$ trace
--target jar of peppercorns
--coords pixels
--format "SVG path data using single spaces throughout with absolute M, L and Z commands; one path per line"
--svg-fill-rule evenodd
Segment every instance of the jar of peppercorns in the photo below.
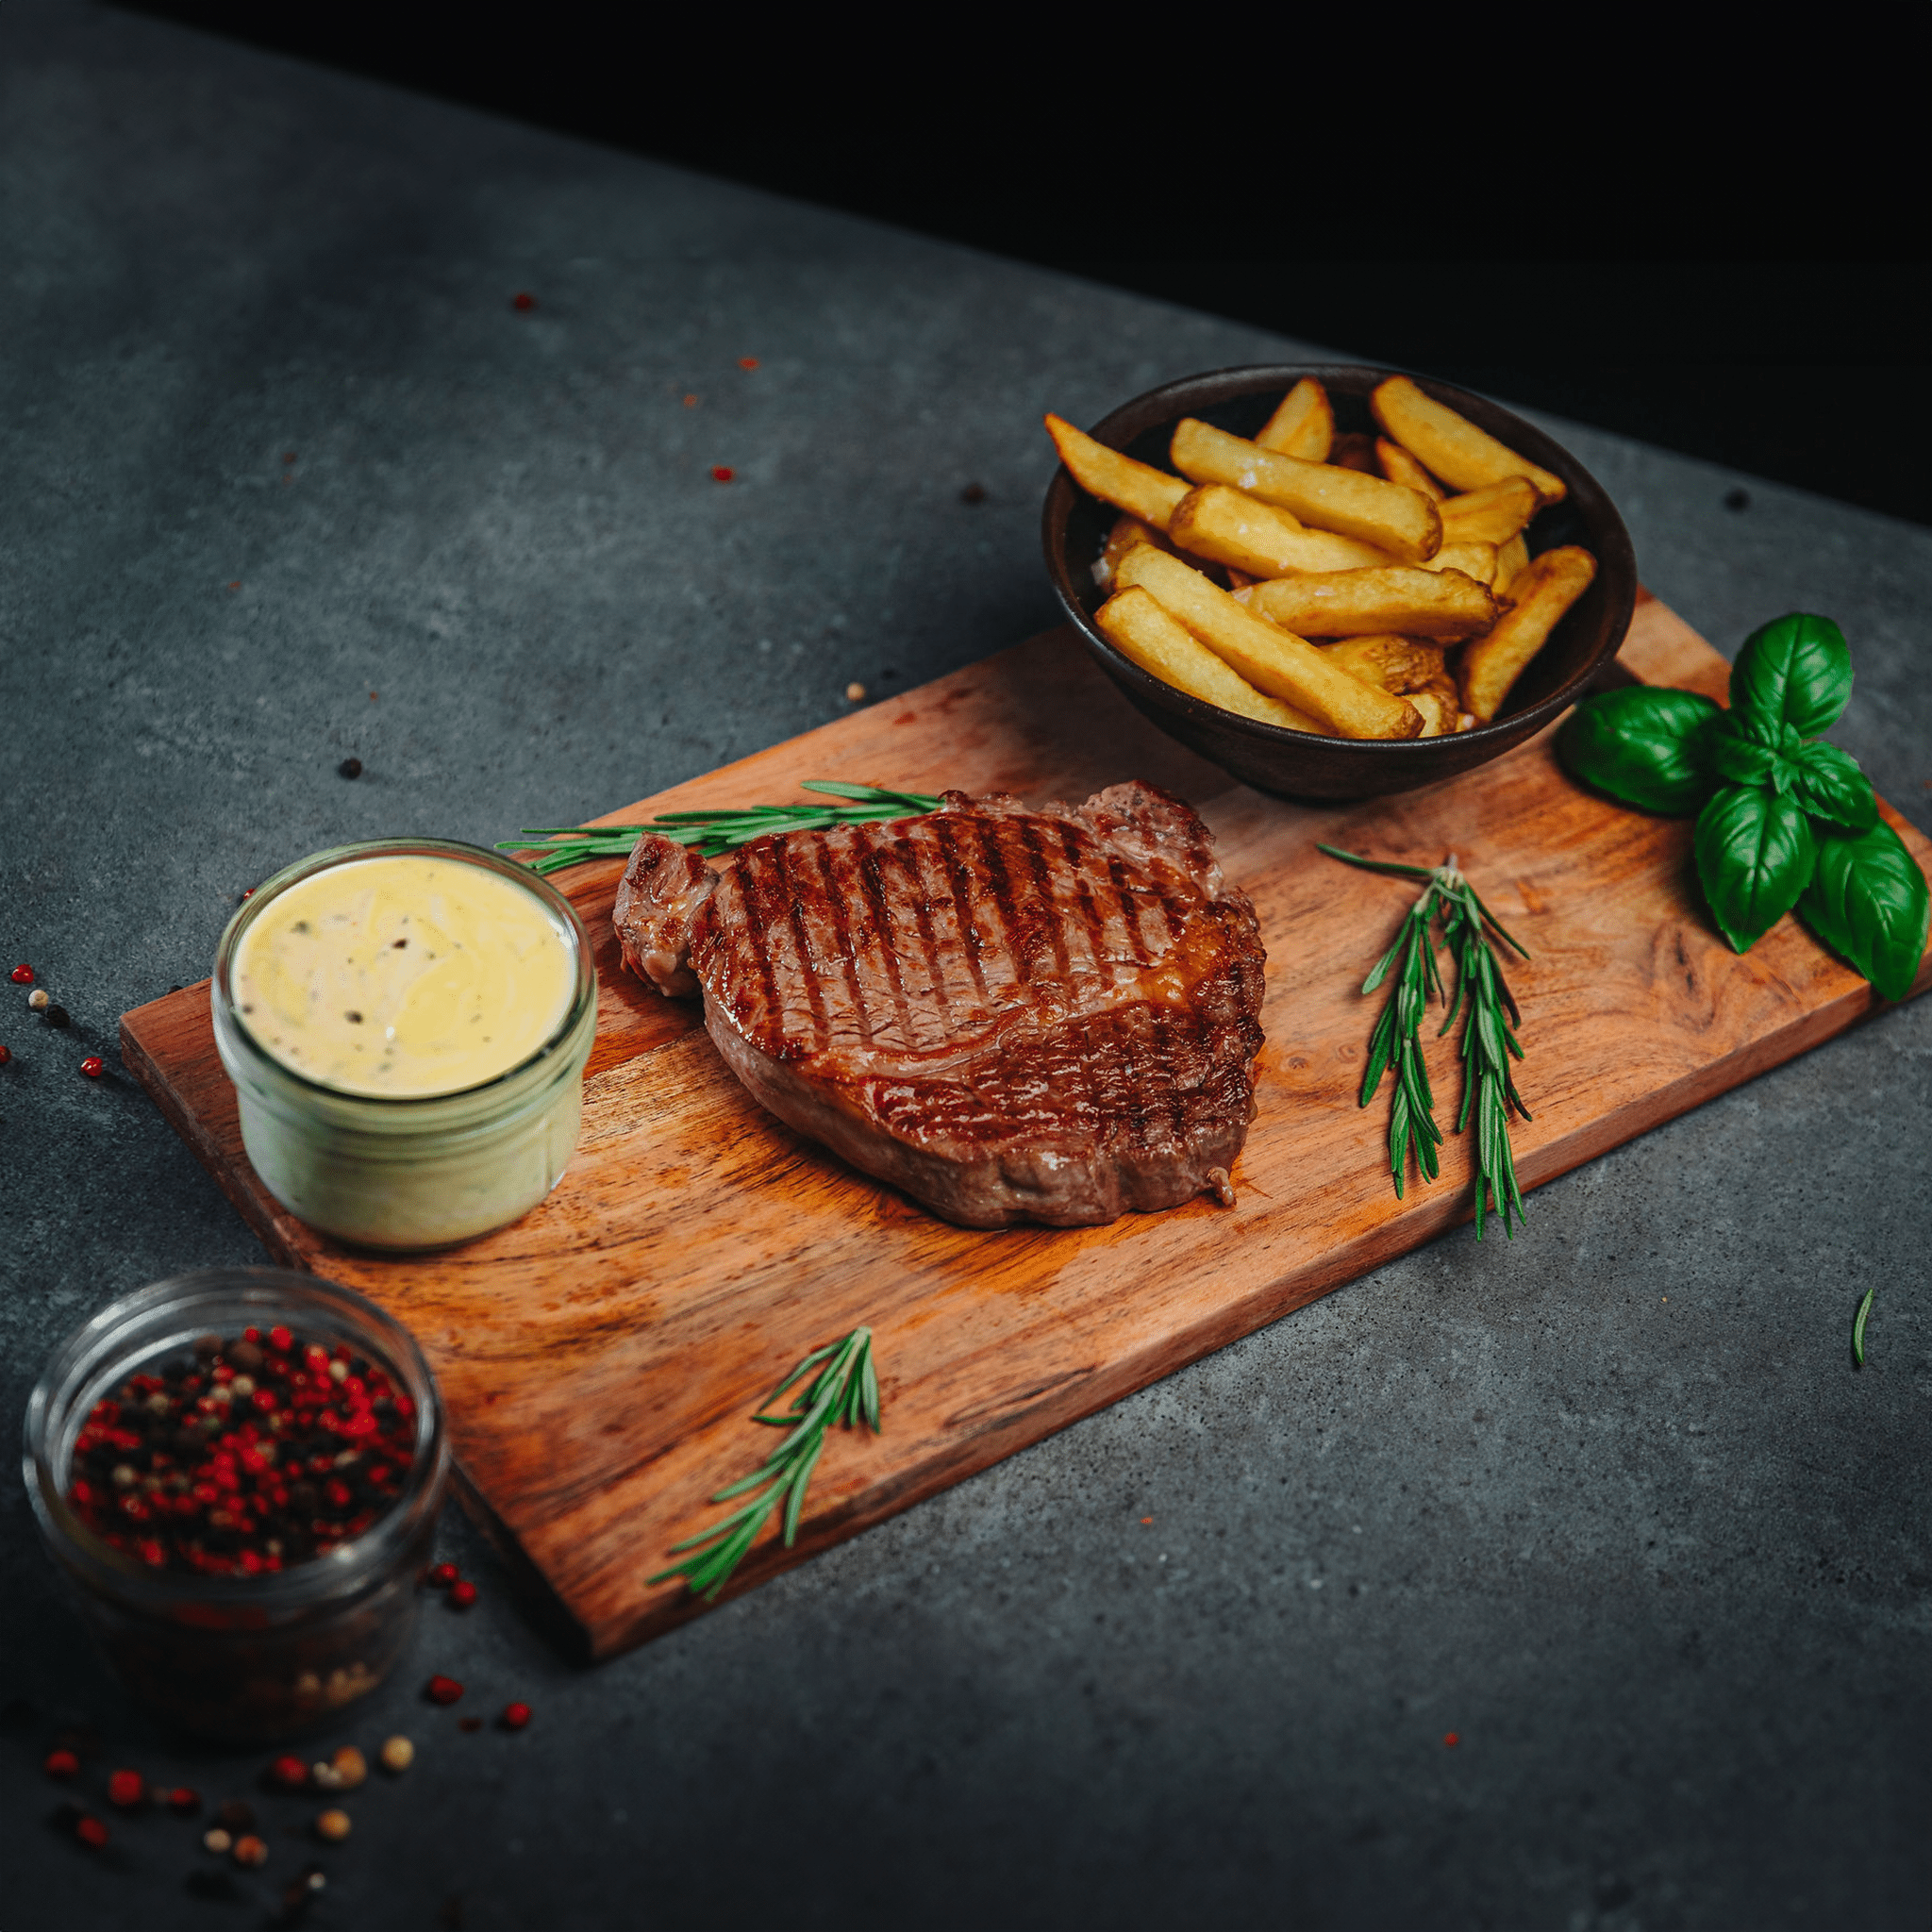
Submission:
M 269 1268 L 207 1270 L 158 1282 L 112 1303 L 59 1347 L 29 1401 L 25 1429 L 25 1478 L 48 1551 L 75 1591 L 83 1615 L 123 1680 L 157 1715 L 196 1735 L 236 1742 L 272 1740 L 335 1718 L 380 1684 L 408 1639 L 451 1462 L 441 1403 L 429 1369 L 408 1331 L 363 1296 L 314 1277 Z

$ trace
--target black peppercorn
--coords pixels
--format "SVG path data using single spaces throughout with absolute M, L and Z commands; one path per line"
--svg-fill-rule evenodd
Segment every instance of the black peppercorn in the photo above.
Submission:
M 359 758 L 350 757 L 342 760 L 338 768 L 340 774 L 346 779 L 356 779 L 361 774 L 363 767 Z
M 57 1004 L 50 1004 L 44 1010 L 43 1017 L 47 1024 L 58 1029 L 67 1029 L 71 1024 L 71 1016 L 63 1007 Z
M 245 1801 L 232 1800 L 223 1803 L 215 1816 L 220 1827 L 232 1833 L 245 1833 L 253 1830 L 257 1820 L 252 1808 Z
M 971 482 L 960 491 L 960 500 L 967 505 L 976 505 L 985 501 L 988 493 L 984 486 L 977 482 Z

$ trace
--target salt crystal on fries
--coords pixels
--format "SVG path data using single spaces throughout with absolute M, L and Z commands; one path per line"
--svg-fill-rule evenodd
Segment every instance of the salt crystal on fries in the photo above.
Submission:
M 1262 448 L 1318 463 L 1328 461 L 1334 432 L 1333 410 L 1324 387 L 1313 377 L 1305 377 L 1295 384 L 1254 441 Z
M 1420 734 L 1422 714 L 1406 700 L 1359 681 L 1302 639 L 1249 614 L 1234 597 L 1179 560 L 1143 544 L 1128 553 L 1116 575 L 1124 590 L 1137 585 L 1149 591 L 1165 608 L 1252 686 L 1314 715 L 1328 734 L 1359 739 L 1408 739 Z
M 1312 715 L 1255 688 L 1174 618 L 1143 588 L 1135 585 L 1116 594 L 1095 613 L 1095 624 L 1125 657 L 1163 682 L 1223 709 L 1289 729 L 1325 735 L 1326 726 Z
M 1298 636 L 1325 638 L 1389 633 L 1457 641 L 1488 631 L 1497 621 L 1498 606 L 1487 589 L 1457 570 L 1435 572 L 1401 566 L 1278 577 L 1253 587 L 1246 599 L 1248 608 Z
M 1109 586 L 1120 559 L 1137 543 L 1147 542 L 1158 548 L 1173 549 L 1170 541 L 1161 531 L 1131 515 L 1123 513 L 1111 527 L 1101 556 L 1091 570 L 1095 582 L 1104 589 Z
M 1383 381 L 1372 393 L 1371 408 L 1383 429 L 1438 477 L 1458 491 L 1470 491 L 1515 475 L 1529 478 L 1545 503 L 1559 502 L 1568 491 L 1562 479 L 1516 453 L 1451 408 L 1428 396 L 1409 377 L 1397 375 Z
M 1591 553 L 1574 545 L 1546 551 L 1531 560 L 1511 584 L 1513 603 L 1490 631 L 1466 647 L 1459 674 L 1464 707 L 1480 724 L 1494 720 L 1517 678 L 1544 644 L 1557 625 L 1593 580 L 1598 566 Z
M 1434 556 L 1442 541 L 1441 523 L 1434 503 L 1421 493 L 1380 477 L 1331 465 L 1312 463 L 1268 450 L 1189 417 L 1176 425 L 1169 453 L 1176 468 L 1197 484 L 1220 483 L 1247 491 L 1263 501 L 1286 508 L 1304 523 L 1374 545 L 1404 562 L 1419 563 Z
M 1064 465 L 1083 489 L 1162 531 L 1174 507 L 1187 492 L 1187 483 L 1103 445 L 1051 411 L 1043 420 Z
M 1438 507 L 1443 524 L 1444 542 L 1480 541 L 1500 545 L 1525 529 L 1543 504 L 1527 478 L 1513 477 L 1443 500 Z
M 1170 519 L 1169 537 L 1183 551 L 1227 565 L 1255 578 L 1272 578 L 1291 572 L 1349 570 L 1395 561 L 1385 550 L 1328 531 L 1306 529 L 1291 515 L 1238 489 L 1209 483 L 1193 489 L 1176 505 Z

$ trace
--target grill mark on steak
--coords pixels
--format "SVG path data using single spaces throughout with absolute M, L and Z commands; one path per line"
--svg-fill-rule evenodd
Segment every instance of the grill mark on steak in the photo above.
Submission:
M 1144 786 L 1119 786 L 1077 807 L 1029 812 L 1013 801 L 952 794 L 927 817 L 758 840 L 701 888 L 641 843 L 625 875 L 619 931 L 634 968 L 689 894 L 702 899 L 691 920 L 690 964 L 706 993 L 707 1024 L 722 1056 L 758 1100 L 797 1129 L 965 1225 L 1087 1224 L 1185 1201 L 1235 1161 L 1253 1113 L 1251 1060 L 1258 1045 L 1262 956 L 1252 907 L 1223 885 L 1204 826 L 1184 806 Z
M 804 996 L 804 1016 L 789 987 L 782 989 L 783 1003 L 777 1030 L 788 1051 L 783 1058 L 797 1058 L 821 1050 L 830 1041 L 831 1029 L 821 983 L 814 966 L 806 903 L 787 889 L 789 885 L 786 849 L 791 835 L 783 835 L 769 841 L 770 871 L 763 882 L 768 901 L 781 911 L 781 928 L 791 941 L 787 963 Z M 797 1022 L 808 1015 L 809 1030 L 801 1038 Z
M 1042 841 L 1043 823 L 1024 818 L 1016 822 L 1035 896 L 1040 903 L 1041 920 L 1047 940 L 1057 975 L 1063 981 L 1070 977 L 1072 967 L 1069 941 L 1069 909 L 1060 905 L 1049 872 Z
M 825 949 L 837 962 L 848 988 L 852 1032 L 860 1047 L 870 1046 L 875 1038 L 876 985 L 862 928 L 856 930 L 847 898 L 833 880 L 830 847 L 837 832 L 810 841 L 808 849 L 786 855 L 793 862 L 795 896 L 801 901 L 809 898 L 821 922 L 829 924 L 832 944 Z M 828 1017 L 826 1037 L 817 1044 L 841 1043 Z M 818 892 L 795 891 L 808 880 Z
M 1137 966 L 1143 968 L 1152 963 L 1152 957 L 1141 925 L 1137 894 L 1126 879 L 1126 860 L 1116 855 L 1109 857 L 1107 869 L 1121 912 L 1124 929 L 1131 946 Z
M 1072 874 L 1081 912 L 1081 932 L 1087 942 L 1093 970 L 1111 991 L 1121 983 L 1117 951 L 1109 937 L 1110 915 L 1103 906 L 1090 875 L 1081 864 L 1080 841 L 1074 827 L 1062 820 L 1056 827 L 1062 855 Z
M 1147 1008 L 1153 1045 L 1160 1077 L 1160 1090 L 1167 1103 L 1168 1124 L 1174 1137 L 1178 1140 L 1184 1128 L 1185 1109 L 1181 1086 L 1176 1074 L 1181 1045 L 1174 1036 L 1193 1030 L 1177 1025 L 1172 1009 L 1164 1006 L 1152 1006 Z
M 754 916 L 764 930 L 775 929 L 775 911 L 763 889 L 763 856 L 755 845 L 746 848 L 739 864 L 728 873 L 717 899 L 728 892 L 730 909 L 741 916 Z M 761 1012 L 741 999 L 736 1015 L 746 1033 L 769 1028 L 782 1030 L 783 1003 L 780 995 L 775 957 L 767 947 L 752 948 L 763 1006 Z
M 1048 820 L 1018 820 L 1036 891 L 1045 908 L 1058 979 L 1063 986 L 1071 986 L 1074 973 L 1070 935 L 1084 941 L 1090 963 L 1097 963 L 1086 907 L 1066 906 L 1057 892 L 1043 840 L 1053 827 Z M 1098 1051 L 1073 1056 L 1079 1087 L 1095 1120 L 1102 1118 L 1094 1087 Z M 1082 1030 L 1092 1043 L 1093 1030 L 1091 1022 Z M 1076 881 L 1080 875 L 1076 870 L 1071 874 Z
M 943 991 L 941 1005 L 951 1031 L 962 1026 L 982 1027 L 991 1016 L 991 1002 L 975 949 L 966 939 L 970 921 L 958 891 L 955 872 L 949 861 L 951 848 L 936 820 L 921 821 L 910 847 L 923 895 L 932 913 L 933 960 Z
M 968 993 L 956 994 L 947 972 L 948 949 L 941 946 L 922 844 L 908 838 L 887 845 L 882 841 L 874 852 L 874 870 L 882 892 L 891 891 L 902 900 L 912 924 L 908 941 L 921 978 L 923 996 L 915 1010 L 924 1017 L 917 1042 L 922 1051 L 939 1047 L 964 1024 L 973 1022 L 975 1010 Z
M 897 941 L 899 924 L 892 901 L 885 890 L 877 861 L 878 844 L 869 834 L 871 828 L 858 828 L 860 835 L 840 848 L 840 857 L 848 864 L 858 888 L 854 902 L 862 905 L 886 990 L 892 1005 L 894 1027 L 902 1051 L 915 1051 L 924 1044 L 914 1015 L 914 1008 L 906 987 Z M 835 880 L 828 878 L 828 887 L 843 891 Z M 829 839 L 824 849 L 832 850 Z
M 1004 996 L 1011 987 L 1024 983 L 1024 965 L 1013 941 L 1012 884 L 1000 844 L 997 820 L 981 821 L 974 827 L 978 865 L 986 886 L 985 893 L 967 895 L 979 937 L 979 961 L 995 1010 L 1009 1003 Z M 957 826 L 947 835 L 958 848 L 961 843 Z M 986 925 L 980 926 L 979 916 L 983 910 Z

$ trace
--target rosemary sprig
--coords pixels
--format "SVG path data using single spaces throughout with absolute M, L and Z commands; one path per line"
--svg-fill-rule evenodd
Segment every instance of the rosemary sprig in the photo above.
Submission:
M 1853 1350 L 1856 1367 L 1862 1369 L 1865 1361 L 1865 1338 L 1867 1324 L 1875 1293 L 1875 1285 L 1865 1292 L 1857 1310 L 1853 1333 Z
M 759 1424 L 789 1431 L 758 1470 L 715 1493 L 710 1500 L 723 1503 L 758 1489 L 751 1500 L 704 1531 L 673 1546 L 673 1554 L 691 1550 L 694 1555 L 647 1579 L 653 1584 L 682 1575 L 691 1592 L 715 1601 L 774 1509 L 783 1503 L 783 1543 L 792 1546 L 808 1483 L 830 1426 L 866 1424 L 880 1433 L 880 1405 L 870 1327 L 859 1326 L 839 1341 L 825 1345 L 806 1357 L 765 1400 L 752 1419 Z M 775 1414 L 764 1412 L 817 1367 L 821 1371 L 788 1409 Z
M 1423 896 L 1406 916 L 1395 941 L 1362 985 L 1364 995 L 1376 991 L 1394 968 L 1395 984 L 1373 1032 L 1358 1105 L 1366 1108 L 1391 1065 L 1396 1076 L 1388 1143 L 1396 1193 L 1402 1198 L 1410 1147 L 1425 1180 L 1438 1177 L 1436 1148 L 1441 1141 L 1420 1041 L 1421 1019 L 1429 992 L 1444 995 L 1435 960 L 1431 921 L 1437 921 L 1456 966 L 1457 984 L 1439 1038 L 1467 1007 L 1462 1044 L 1466 1081 L 1456 1131 L 1465 1131 L 1474 1113 L 1476 1135 L 1475 1232 L 1482 1240 L 1487 1213 L 1500 1212 L 1507 1239 L 1524 1216 L 1508 1134 L 1510 1113 L 1532 1119 L 1515 1086 L 1508 1060 L 1524 1057 L 1514 1028 L 1521 1025 L 1521 1015 L 1502 972 L 1493 941 L 1500 939 L 1526 960 L 1528 954 L 1491 913 L 1452 858 L 1437 869 L 1374 860 L 1322 843 L 1323 853 L 1362 869 L 1424 882 Z
M 1389 1132 L 1389 1150 L 1397 1198 L 1403 1198 L 1410 1142 L 1424 1178 L 1434 1180 L 1440 1172 L 1435 1149 L 1443 1139 L 1433 1116 L 1433 1097 L 1420 1041 L 1420 1023 L 1429 990 L 1443 997 L 1429 934 L 1433 893 L 1429 893 L 1408 911 L 1396 940 L 1361 986 L 1364 996 L 1377 990 L 1400 957 L 1395 986 L 1382 1010 L 1373 1034 L 1357 1105 L 1366 1108 L 1391 1062 L 1396 1075 Z
M 651 832 L 710 856 L 769 835 L 924 815 L 938 808 L 939 797 L 836 781 L 803 781 L 801 789 L 851 801 L 836 807 L 808 803 L 731 809 L 680 811 L 662 814 L 643 825 L 523 828 L 515 840 L 497 842 L 495 849 L 518 854 L 537 846 L 539 857 L 524 861 L 544 874 L 592 858 L 629 856 L 642 833 Z

